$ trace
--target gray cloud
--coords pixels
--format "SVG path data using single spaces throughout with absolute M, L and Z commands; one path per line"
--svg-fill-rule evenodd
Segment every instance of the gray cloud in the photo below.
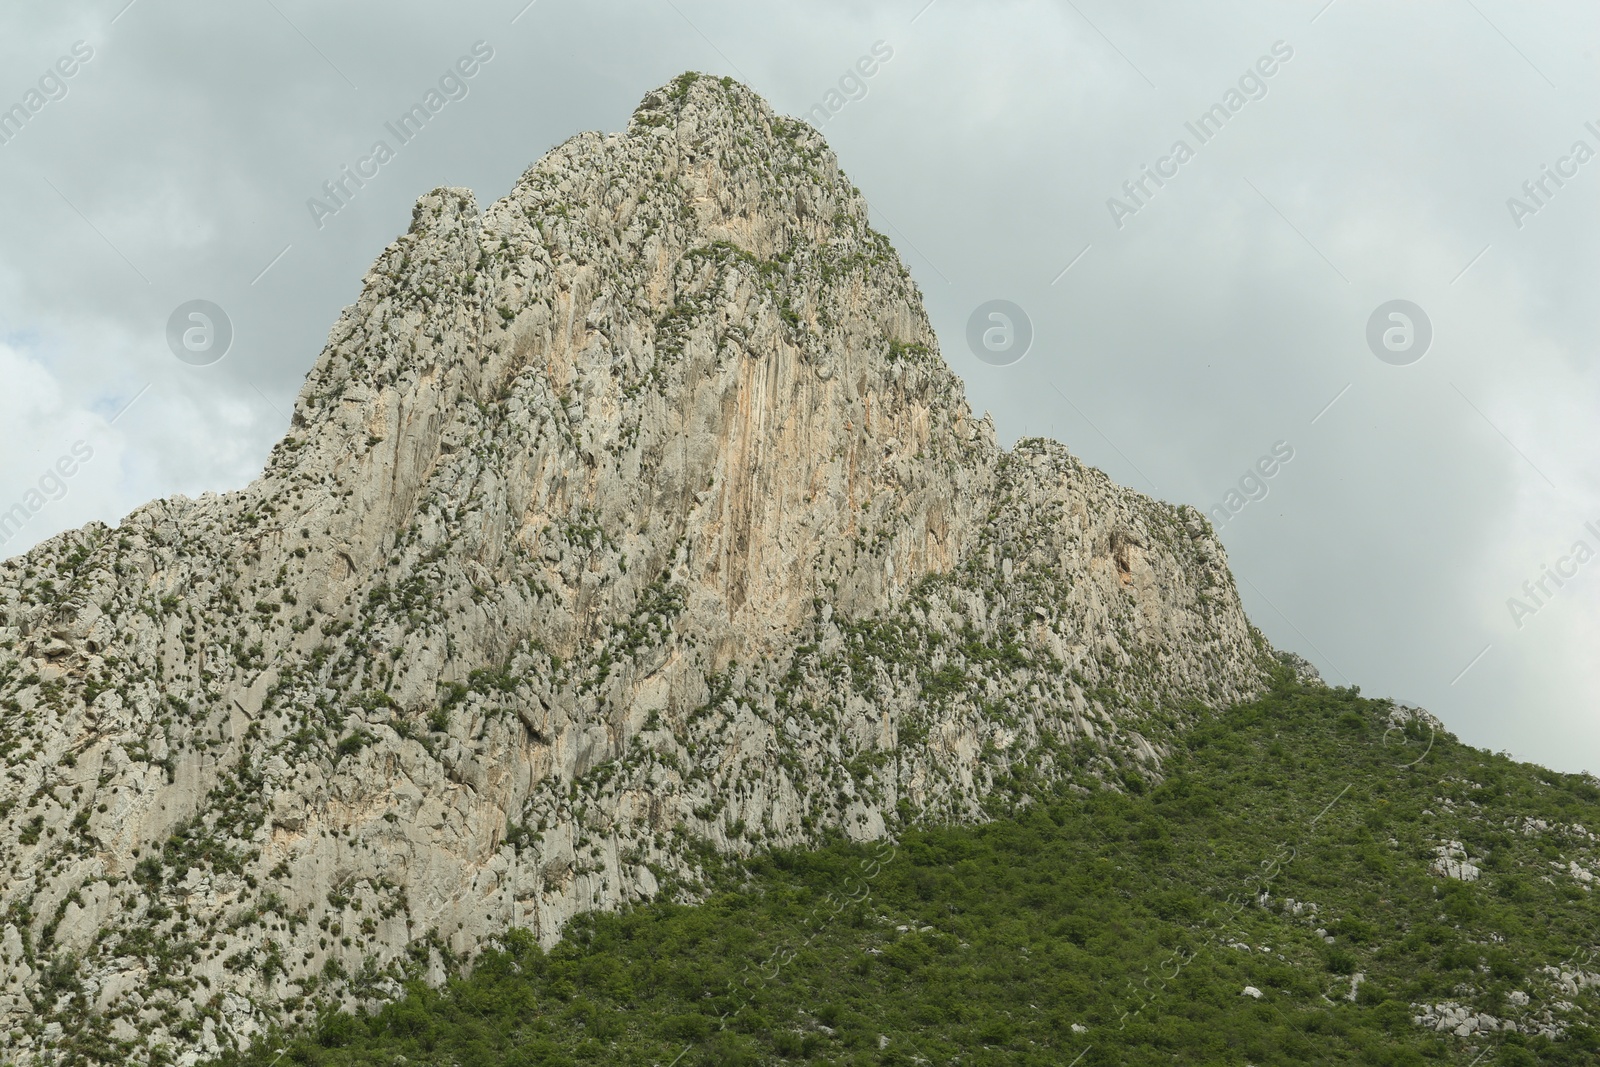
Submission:
M 0 14 L 0 108 L 19 100 L 81 40 L 94 54 L 0 152 L 0 375 L 0 507 L 20 499 L 81 439 L 94 453 L 0 550 L 7 553 L 93 517 L 113 521 L 152 495 L 236 488 L 259 469 L 328 330 L 378 250 L 406 227 L 414 197 L 438 184 L 468 185 L 491 201 L 545 150 L 581 129 L 619 130 L 643 92 L 687 68 L 736 75 L 793 115 L 808 112 L 881 40 L 894 54 L 822 128 L 919 280 L 949 360 L 1007 437 L 1051 434 L 1120 481 L 1210 510 L 1278 440 L 1296 454 L 1222 530 L 1252 615 L 1275 642 L 1308 655 L 1331 680 L 1425 703 L 1470 741 L 1564 768 L 1600 768 L 1600 567 L 1585 567 L 1518 627 L 1507 604 L 1600 518 L 1594 245 L 1600 158 L 1585 164 L 1517 226 L 1506 204 L 1583 139 L 1600 151 L 1595 54 L 1600 14 L 1584 4 L 1221 4 L 825 3 L 782 9 L 722 1 L 314 5 L 288 0 L 223 7 L 109 0 L 91 14 L 33 7 Z M 319 229 L 307 206 L 481 40 L 495 56 Z M 227 357 L 208 367 L 185 366 L 166 347 L 168 314 L 193 298 L 225 307 L 236 333 Z M 1035 328 L 1028 357 L 1004 368 L 977 360 L 963 338 L 969 313 L 991 298 L 1020 304 Z M 1396 297 L 1419 303 L 1436 330 L 1426 357 L 1406 367 L 1378 361 L 1363 338 L 1372 309 Z M 1119 228 L 1106 204 L 1181 138 L 1195 151 Z M 1233 88 L 1251 97 L 1204 145 L 1185 128 Z M 1278 43 L 1294 52 L 1257 91 L 1239 79 Z

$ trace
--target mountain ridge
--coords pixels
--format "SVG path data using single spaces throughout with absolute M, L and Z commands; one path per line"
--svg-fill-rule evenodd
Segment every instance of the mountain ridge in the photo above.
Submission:
M 409 231 L 382 253 L 334 327 L 260 479 L 236 493 L 153 501 L 118 524 L 66 532 L 0 566 L 0 692 L 8 773 L 0 784 L 0 1024 L 23 1063 L 57 1049 L 87 1061 L 143 1061 L 167 1044 L 187 1063 L 331 1003 L 395 993 L 394 975 L 413 965 L 432 975 L 516 925 L 550 945 L 572 914 L 652 898 L 666 885 L 692 896 L 702 855 L 801 844 L 831 830 L 872 840 L 917 815 L 970 821 L 1001 778 L 1143 785 L 1171 737 L 1200 712 L 1262 692 L 1273 653 L 1244 616 L 1221 546 L 1203 515 L 1122 489 L 1053 442 L 1029 439 L 1004 452 L 942 360 L 918 290 L 820 136 L 733 81 L 688 74 L 647 95 L 621 135 L 577 134 L 530 167 L 507 196 L 480 211 L 470 191 L 440 188 L 418 199 Z

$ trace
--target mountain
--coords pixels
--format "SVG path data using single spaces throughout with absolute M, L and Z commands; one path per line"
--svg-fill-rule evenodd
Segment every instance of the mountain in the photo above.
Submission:
M 977 821 L 995 789 L 1146 789 L 1185 730 L 1208 712 L 1264 694 L 1277 660 L 1244 615 L 1221 547 L 1202 514 L 1127 491 L 1044 439 L 1002 450 L 942 359 L 915 285 L 819 135 L 731 81 L 688 74 L 646 97 L 621 135 L 580 134 L 552 151 L 486 210 L 464 189 L 438 189 L 418 200 L 409 230 L 381 254 L 331 333 L 262 476 L 241 492 L 155 501 L 124 518 L 59 535 L 0 567 L 0 1027 L 17 1062 L 140 1062 L 171 1053 L 182 1064 L 312 1018 L 319 1004 L 382 1000 L 519 927 L 550 947 L 573 916 L 674 894 L 692 900 L 725 856 L 900 833 L 913 823 Z

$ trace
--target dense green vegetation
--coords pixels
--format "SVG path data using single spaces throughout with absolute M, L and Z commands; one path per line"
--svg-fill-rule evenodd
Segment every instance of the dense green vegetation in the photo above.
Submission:
M 1600 795 L 1589 778 L 1556 774 L 1467 747 L 1418 723 L 1394 727 L 1390 705 L 1348 691 L 1303 687 L 1284 678 L 1266 699 L 1212 716 L 1187 734 L 1153 789 L 1130 777 L 1121 790 L 1051 792 L 1024 780 L 994 794 L 991 823 L 970 828 L 902 828 L 898 846 L 838 843 L 813 852 L 776 853 L 718 872 L 713 896 L 695 907 L 662 902 L 621 914 L 581 917 L 548 954 L 520 931 L 441 990 L 414 982 L 403 999 L 367 1016 L 327 1012 L 312 1033 L 273 1036 L 233 1063 L 509 1065 L 813 1062 L 843 1064 L 1562 1064 L 1600 1064 L 1599 989 L 1562 992 L 1543 966 L 1594 971 L 1600 912 L 1581 872 L 1595 867 L 1596 846 L 1582 826 L 1600 824 Z M 1530 1027 L 1538 1019 L 1559 1023 L 1559 1037 L 1504 1031 L 1458 1038 L 1417 1025 L 1421 1005 L 1449 1001 Z M 1438 849 L 1453 842 L 1482 875 L 1464 882 L 1437 872 Z

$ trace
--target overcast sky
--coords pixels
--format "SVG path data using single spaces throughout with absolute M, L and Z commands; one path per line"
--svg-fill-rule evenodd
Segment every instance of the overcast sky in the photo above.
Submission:
M 921 285 L 947 358 L 1008 443 L 1023 435 L 1052 435 L 1121 482 L 1213 513 L 1252 617 L 1277 645 L 1305 654 L 1331 682 L 1426 705 L 1467 741 L 1567 770 L 1600 770 L 1600 448 L 1595 235 L 1600 191 L 1600 7 L 1579 1 L 1526 5 L 1508 0 L 1152 3 L 919 0 L 781 5 L 685 0 L 315 4 L 305 0 L 245 0 L 237 4 L 99 0 L 0 12 L 0 108 L 27 111 L 0 134 L 0 511 L 22 502 L 33 514 L 0 547 L 4 556 L 93 518 L 113 522 L 152 496 L 239 488 L 256 475 L 335 319 L 379 250 L 407 227 L 414 198 L 439 184 L 472 186 L 486 205 L 552 146 L 582 130 L 620 131 L 642 94 L 688 68 L 739 77 L 787 114 L 811 113 Z M 492 52 L 430 122 L 335 213 L 316 219 L 307 202 L 370 148 L 476 44 Z M 166 332 L 175 308 L 199 298 L 223 308 L 234 332 L 226 357 L 203 367 L 175 359 Z M 969 317 L 992 299 L 1011 300 L 1032 321 L 1033 344 L 1021 361 L 980 360 L 966 342 Z M 91 455 L 57 484 L 48 472 L 75 447 Z M 1368 320 L 1395 299 L 1421 310 L 1379 316 L 1375 351 Z

